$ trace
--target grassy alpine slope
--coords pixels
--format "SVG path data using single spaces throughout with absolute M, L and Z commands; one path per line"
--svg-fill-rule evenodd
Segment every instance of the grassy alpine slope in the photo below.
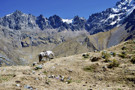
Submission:
M 135 84 L 134 86 L 135 80 L 135 69 L 134 71 L 135 65 L 134 66 L 135 60 L 135 41 L 133 40 L 129 40 L 131 41 L 124 42 L 120 44 L 99 52 L 89 52 L 85 54 L 79 54 L 71 56 L 66 57 L 56 58 L 50 61 L 48 61 L 44 63 L 39 63 L 39 64 L 35 66 L 29 65 L 31 66 L 9 66 L 1 67 L 0 70 L 0 90 L 6 90 L 8 89 L 13 90 L 18 89 L 16 90 L 22 89 L 20 90 L 28 89 L 32 89 L 45 90 L 43 89 L 50 90 L 72 90 L 70 89 L 79 90 L 94 90 L 98 89 L 117 90 L 134 90 L 135 88 Z

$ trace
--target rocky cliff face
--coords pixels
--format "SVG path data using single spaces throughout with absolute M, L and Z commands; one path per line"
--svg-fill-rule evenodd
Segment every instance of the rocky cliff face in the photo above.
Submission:
M 86 19 L 82 18 L 78 17 L 80 16 L 75 16 L 73 19 L 73 21 L 71 27 L 72 30 L 85 30 Z
M 9 27 L 11 29 L 19 30 L 28 28 L 31 29 L 32 29 L 37 27 L 36 22 L 36 17 L 30 14 L 29 15 L 25 14 L 20 11 L 16 10 L 18 11 L 16 11 L 13 13 L 6 16 L 2 18 L 0 18 L 0 25 L 4 26 L 5 27 Z
M 130 31 L 134 30 L 135 28 L 134 23 L 135 25 L 135 10 L 124 20 L 123 24 L 126 24 L 126 29 L 130 29 L 128 28 L 132 27 Z
M 87 30 L 92 34 L 94 34 L 100 32 L 104 32 L 109 30 L 117 26 L 121 25 L 124 19 L 132 12 L 135 7 L 135 1 L 133 0 L 122 0 L 118 2 L 115 4 L 117 5 L 112 8 L 109 8 L 104 11 L 100 12 L 101 13 L 92 14 L 87 21 Z
M 41 15 L 37 17 L 36 22 L 36 23 L 41 30 L 47 29 L 47 28 L 51 27 L 49 24 L 49 22 L 47 18 L 46 18 L 42 15 Z

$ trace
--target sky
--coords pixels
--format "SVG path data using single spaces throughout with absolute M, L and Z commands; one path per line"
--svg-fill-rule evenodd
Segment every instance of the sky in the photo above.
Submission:
M 100 12 L 107 9 L 107 8 L 111 8 L 111 7 L 115 6 L 116 2 L 121 0 L 0 0 L 0 17 L 2 17 L 8 14 L 12 13 L 17 10 L 23 11 L 22 12 L 27 14 L 31 14 L 35 16 L 39 16 L 41 14 L 45 17 L 49 17 L 56 14 L 57 15 L 61 17 L 61 18 L 70 19 L 77 15 L 81 17 L 83 17 L 87 19 L 91 14 L 95 13 Z

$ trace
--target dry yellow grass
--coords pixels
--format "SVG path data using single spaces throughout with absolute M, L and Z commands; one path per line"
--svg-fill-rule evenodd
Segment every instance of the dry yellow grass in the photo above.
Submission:
M 42 90 L 91 90 L 89 89 L 96 90 L 134 90 L 135 88 L 134 81 L 135 83 L 135 69 L 134 71 L 135 66 L 129 61 L 131 57 L 127 58 L 122 58 L 117 55 L 114 57 L 110 57 L 110 60 L 116 59 L 120 64 L 118 67 L 115 67 L 111 69 L 107 68 L 107 67 L 110 62 L 105 63 L 102 57 L 102 51 L 99 52 L 88 52 L 90 58 L 86 58 L 84 59 L 81 54 L 66 57 L 56 58 L 50 61 L 48 61 L 44 63 L 40 63 L 38 64 L 43 66 L 43 68 L 38 70 L 34 70 L 35 66 L 29 65 L 31 66 L 15 66 L 1 67 L 0 70 L 0 76 L 1 74 L 0 81 L 0 90 L 8 90 L 6 89 L 13 90 L 25 90 L 26 85 L 29 86 L 35 90 L 35 89 Z M 113 52 L 119 53 L 122 51 L 121 49 L 125 44 L 127 48 L 129 48 L 134 47 L 135 43 L 128 43 L 126 42 L 119 45 L 118 45 L 106 50 L 108 53 Z M 65 82 L 59 81 L 61 80 L 57 78 L 56 77 L 60 75 L 65 77 L 65 79 L 70 78 L 70 81 L 63 81 Z M 100 57 L 100 59 L 99 60 L 95 62 L 91 62 L 91 57 Z M 49 78 L 52 74 L 55 78 Z M 135 55 L 133 54 L 129 54 L 128 52 L 128 55 Z M 69 84 L 65 83 L 69 82 Z

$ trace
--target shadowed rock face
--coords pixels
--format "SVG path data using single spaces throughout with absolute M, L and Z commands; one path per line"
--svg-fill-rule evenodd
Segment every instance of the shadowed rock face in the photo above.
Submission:
M 74 30 L 84 30 L 85 29 L 86 19 L 82 18 L 78 17 L 80 16 L 75 16 L 73 19 L 73 21 L 71 29 Z
M 45 19 L 43 15 L 41 15 L 37 17 L 36 23 L 39 27 L 42 31 L 43 30 L 52 26 L 49 25 L 49 22 L 46 17 Z
M 124 24 L 127 23 L 125 28 L 128 29 L 132 26 L 131 30 L 130 31 L 134 30 L 135 28 L 134 23 L 135 25 L 135 10 L 124 20 Z
M 60 28 L 58 27 L 62 26 L 63 23 L 61 18 L 59 16 L 55 15 L 50 17 L 49 16 L 49 21 L 51 26 L 54 28 Z

